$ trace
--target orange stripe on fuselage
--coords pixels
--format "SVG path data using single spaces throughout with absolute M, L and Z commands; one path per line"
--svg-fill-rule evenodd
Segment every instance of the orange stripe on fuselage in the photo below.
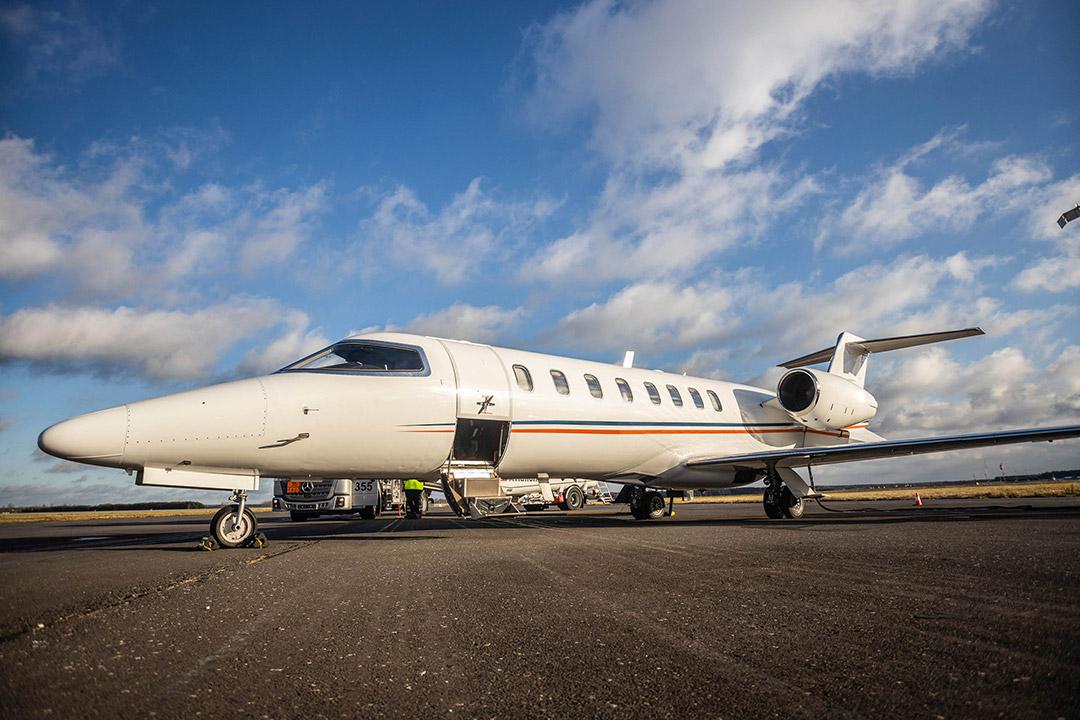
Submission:
M 559 434 L 582 435 L 720 435 L 743 434 L 749 435 L 804 432 L 835 437 L 846 437 L 842 432 L 823 431 L 806 428 L 712 429 L 622 429 L 600 428 L 511 428 L 514 434 Z M 454 433 L 454 428 L 446 429 L 421 429 L 405 430 L 406 432 L 427 433 Z M 867 425 L 845 427 L 845 430 L 868 428 Z

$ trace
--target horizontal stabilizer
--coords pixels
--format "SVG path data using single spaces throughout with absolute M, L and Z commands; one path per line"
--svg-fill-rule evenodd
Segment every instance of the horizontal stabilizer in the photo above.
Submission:
M 848 348 L 865 354 L 895 350 L 985 334 L 979 327 L 958 330 L 869 340 L 861 340 L 846 343 Z M 795 368 L 812 365 L 832 360 L 836 349 L 834 345 L 821 350 L 779 364 L 780 367 Z

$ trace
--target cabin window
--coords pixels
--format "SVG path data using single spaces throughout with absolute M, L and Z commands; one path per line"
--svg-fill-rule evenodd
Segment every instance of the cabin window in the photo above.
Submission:
M 704 409 L 704 404 L 702 398 L 698 390 L 692 387 L 687 389 L 690 395 L 695 406 L 699 409 Z
M 625 379 L 617 378 L 615 380 L 623 399 L 627 402 L 633 402 L 633 394 L 629 385 Z
M 675 386 L 671 385 L 666 385 L 667 388 L 671 397 L 673 404 L 677 407 L 683 407 L 683 402 L 681 396 L 678 390 Z
M 421 352 L 418 348 L 374 341 L 346 340 L 335 344 L 285 367 L 282 371 L 304 371 L 337 372 L 381 375 L 394 374 L 426 375 L 428 371 Z
M 521 389 L 527 391 L 532 391 L 534 386 L 531 374 L 527 368 L 521 365 L 513 365 L 513 370 L 518 384 Z
M 662 402 L 658 391 L 655 385 L 649 382 L 644 382 L 644 385 L 652 403 L 658 405 Z
M 564 373 L 558 370 L 552 369 L 550 372 L 553 382 L 558 393 L 564 395 L 569 395 L 570 391 L 567 379 Z
M 707 390 L 707 394 L 709 397 L 714 410 L 718 412 L 722 411 L 722 406 L 720 401 L 716 393 L 711 390 Z
M 603 392 L 600 384 L 597 378 L 593 375 L 589 374 L 585 374 L 584 377 L 585 380 L 591 395 L 596 398 L 603 398 Z

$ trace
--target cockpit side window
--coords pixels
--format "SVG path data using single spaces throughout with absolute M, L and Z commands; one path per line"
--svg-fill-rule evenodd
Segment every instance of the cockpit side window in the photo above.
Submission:
M 429 371 L 421 350 L 415 347 L 369 341 L 351 341 L 347 340 L 335 344 L 282 369 L 282 371 L 309 371 L 354 373 L 380 375 L 400 374 L 407 375 L 426 375 Z

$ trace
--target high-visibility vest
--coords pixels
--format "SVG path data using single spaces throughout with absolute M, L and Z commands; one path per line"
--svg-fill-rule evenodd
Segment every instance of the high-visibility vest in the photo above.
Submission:
M 404 490 L 424 490 L 424 483 L 417 479 L 407 479 L 404 483 Z

